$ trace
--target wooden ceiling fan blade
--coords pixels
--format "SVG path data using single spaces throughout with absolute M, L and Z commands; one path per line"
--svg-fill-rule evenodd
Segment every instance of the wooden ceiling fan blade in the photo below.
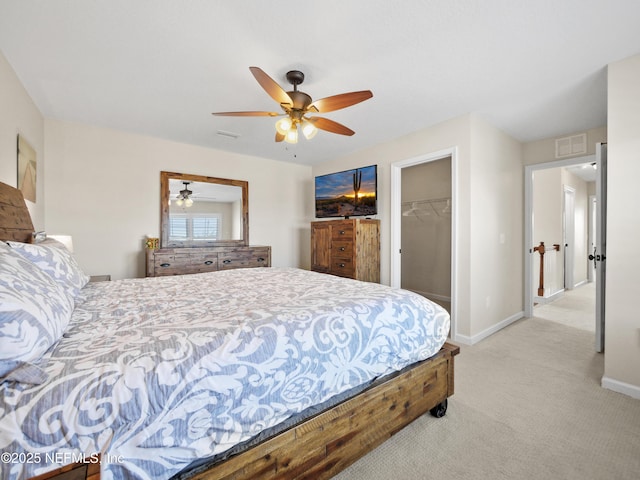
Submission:
M 282 89 L 279 84 L 270 77 L 262 70 L 258 67 L 249 67 L 251 72 L 262 87 L 278 104 L 292 106 L 293 102 L 285 90 Z
M 333 133 L 350 136 L 354 135 L 355 132 L 347 127 L 337 122 L 321 117 L 309 117 L 307 120 L 313 124 L 316 128 L 327 131 Z
M 283 114 L 281 113 L 261 111 L 243 111 L 239 112 L 215 112 L 211 115 L 220 116 L 268 116 L 273 117 L 278 116 Z
M 315 101 L 309 105 L 308 110 L 310 110 L 322 113 L 330 112 L 351 106 L 373 97 L 372 91 L 366 90 L 364 91 L 360 91 L 341 94 L 328 97 Z

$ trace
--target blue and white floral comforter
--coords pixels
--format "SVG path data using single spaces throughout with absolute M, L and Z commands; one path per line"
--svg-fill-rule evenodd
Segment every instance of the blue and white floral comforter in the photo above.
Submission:
M 84 457 L 92 462 L 95 453 L 102 452 L 102 479 L 168 478 L 196 459 L 220 453 L 299 412 L 355 386 L 432 356 L 442 347 L 450 328 L 447 311 L 420 296 L 403 290 L 296 269 L 255 268 L 183 276 L 90 283 L 81 292 L 65 336 L 44 357 L 40 366 L 49 374 L 49 380 L 40 386 L 9 382 L 0 385 L 0 443 L 2 478 L 25 478 Z

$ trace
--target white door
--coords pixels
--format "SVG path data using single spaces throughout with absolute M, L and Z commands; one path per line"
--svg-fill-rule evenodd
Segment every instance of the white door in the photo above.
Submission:
M 605 298 L 606 276 L 606 208 L 607 184 L 607 145 L 598 143 L 596 146 L 596 166 L 598 170 L 598 174 L 596 178 L 596 214 L 597 218 L 596 233 L 596 249 L 595 253 L 596 275 L 596 332 L 595 347 L 597 352 L 603 352 L 605 339 Z

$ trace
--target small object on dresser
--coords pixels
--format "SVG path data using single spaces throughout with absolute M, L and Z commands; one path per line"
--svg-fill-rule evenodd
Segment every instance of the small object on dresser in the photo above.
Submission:
M 146 241 L 145 242 L 145 247 L 148 249 L 154 249 L 154 250 L 159 248 L 159 238 L 155 237 L 147 237 Z

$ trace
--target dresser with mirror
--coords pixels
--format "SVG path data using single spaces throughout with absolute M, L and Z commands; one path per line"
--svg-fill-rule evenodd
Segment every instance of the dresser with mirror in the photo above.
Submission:
M 248 182 L 245 181 L 162 171 L 161 176 L 161 232 L 159 249 L 146 249 L 146 276 L 176 275 L 239 268 L 271 266 L 271 246 L 249 246 L 248 199 Z

